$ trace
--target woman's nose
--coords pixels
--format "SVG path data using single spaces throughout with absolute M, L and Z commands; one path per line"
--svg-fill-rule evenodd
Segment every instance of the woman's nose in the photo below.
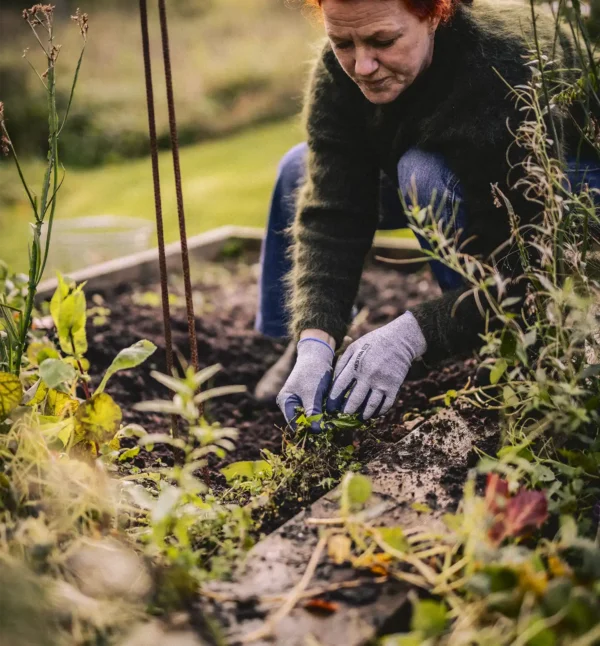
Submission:
M 365 48 L 357 48 L 355 55 L 355 73 L 356 77 L 363 78 L 369 77 L 377 71 L 379 64 L 372 52 Z

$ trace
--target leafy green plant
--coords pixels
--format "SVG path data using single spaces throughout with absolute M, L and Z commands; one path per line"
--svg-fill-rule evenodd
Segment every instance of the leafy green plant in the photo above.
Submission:
M 86 329 L 87 317 L 86 299 L 83 290 L 84 284 L 77 285 L 59 274 L 57 288 L 49 307 L 56 329 L 58 348 L 47 339 L 39 338 L 28 346 L 26 356 L 27 366 L 20 377 L 8 372 L 0 372 L 0 419 L 7 419 L 11 414 L 19 417 L 19 409 L 37 414 L 41 431 L 53 439 L 59 449 L 69 452 L 74 449 L 81 455 L 96 456 L 102 453 L 111 453 L 110 445 L 120 427 L 122 416 L 120 408 L 105 391 L 109 379 L 117 372 L 137 367 L 155 352 L 156 346 L 145 339 L 120 352 L 109 367 L 96 390 L 92 392 L 88 373 L 89 365 L 84 356 L 88 348 Z M 84 398 L 78 398 L 78 387 L 83 389 Z
M 23 15 L 45 57 L 46 69 L 40 73 L 31 65 L 46 91 L 48 110 L 48 146 L 47 163 L 40 196 L 36 195 L 26 178 L 6 126 L 4 110 L 4 104 L 0 101 L 0 121 L 1 153 L 12 156 L 20 179 L 29 201 L 33 213 L 32 236 L 29 252 L 29 266 L 27 290 L 24 302 L 13 306 L 4 299 L 0 304 L 0 317 L 4 333 L 0 337 L 0 355 L 9 372 L 19 376 L 21 364 L 28 340 L 37 289 L 45 270 L 49 252 L 58 194 L 65 177 L 60 178 L 59 139 L 69 114 L 85 49 L 88 29 L 88 16 L 78 10 L 73 18 L 80 30 L 83 44 L 72 83 L 68 104 L 62 119 L 58 114 L 56 96 L 56 66 L 61 47 L 56 44 L 54 30 L 54 6 L 37 4 L 23 11 Z

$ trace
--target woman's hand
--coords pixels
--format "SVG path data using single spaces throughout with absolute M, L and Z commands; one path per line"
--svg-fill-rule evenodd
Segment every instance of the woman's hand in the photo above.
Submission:
M 322 413 L 323 402 L 329 387 L 333 370 L 334 349 L 329 343 L 316 337 L 304 336 L 297 345 L 297 361 L 291 374 L 277 398 L 277 403 L 284 415 L 288 424 L 294 426 L 294 421 L 297 416 L 296 409 L 303 408 L 307 418 Z M 318 433 L 321 429 L 320 421 L 316 421 L 311 424 L 311 430 Z
M 349 414 L 360 412 L 365 420 L 387 413 L 392 406 L 404 381 L 412 362 L 424 354 L 427 346 L 424 336 L 416 319 L 409 311 L 390 323 L 365 335 L 350 345 L 336 366 L 333 385 L 327 403 L 327 412 L 339 411 Z

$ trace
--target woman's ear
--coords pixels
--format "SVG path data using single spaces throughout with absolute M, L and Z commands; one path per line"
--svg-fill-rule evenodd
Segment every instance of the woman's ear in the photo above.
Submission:
M 429 18 L 429 32 L 432 36 L 435 33 L 440 23 L 440 17 L 438 16 L 433 16 Z

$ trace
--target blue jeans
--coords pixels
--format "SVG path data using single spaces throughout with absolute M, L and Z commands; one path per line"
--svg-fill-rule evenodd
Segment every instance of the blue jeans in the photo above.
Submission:
M 291 149 L 280 162 L 277 179 L 272 197 L 266 233 L 262 246 L 260 264 L 259 303 L 255 327 L 260 332 L 268 336 L 279 338 L 288 336 L 284 278 L 291 268 L 291 259 L 288 253 L 291 241 L 287 232 L 295 216 L 297 193 L 304 180 L 308 147 L 304 142 Z M 380 230 L 393 230 L 407 227 L 408 223 L 400 194 L 407 205 L 411 206 L 416 188 L 417 203 L 423 206 L 430 204 L 435 193 L 437 206 L 443 200 L 440 216 L 448 237 L 467 228 L 467 210 L 462 199 L 462 188 L 459 180 L 446 165 L 442 155 L 413 148 L 405 153 L 398 163 L 397 168 L 398 190 L 390 179 L 382 173 L 380 188 Z M 600 166 L 598 162 L 588 163 L 572 161 L 568 166 L 568 176 L 572 186 L 579 186 L 583 179 L 592 189 L 600 189 Z M 459 288 L 462 284 L 460 276 L 440 262 L 433 261 L 429 264 L 435 277 L 443 291 Z M 420 244 L 425 248 L 425 240 L 419 239 Z

